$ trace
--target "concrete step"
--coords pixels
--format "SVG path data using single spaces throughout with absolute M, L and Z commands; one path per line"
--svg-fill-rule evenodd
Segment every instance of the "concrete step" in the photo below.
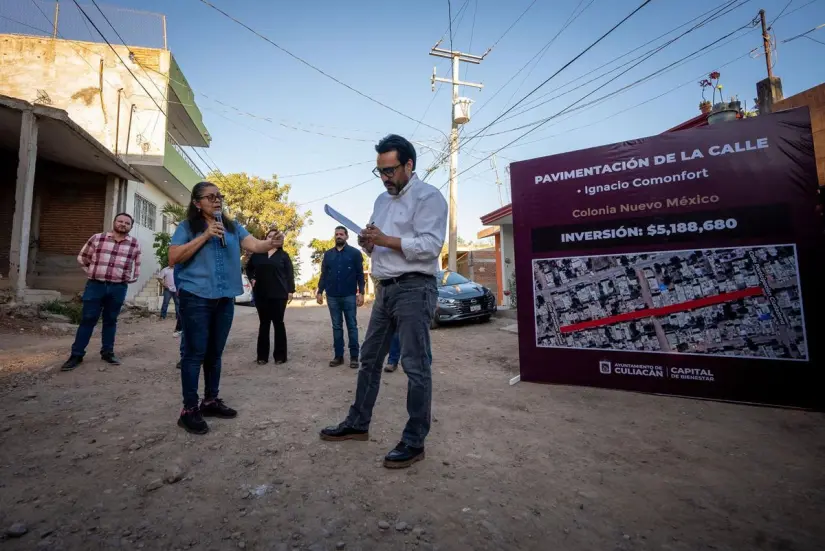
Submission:
M 61 293 L 59 291 L 36 289 L 26 289 L 23 302 L 27 304 L 40 304 L 56 300 L 60 300 L 63 298 Z

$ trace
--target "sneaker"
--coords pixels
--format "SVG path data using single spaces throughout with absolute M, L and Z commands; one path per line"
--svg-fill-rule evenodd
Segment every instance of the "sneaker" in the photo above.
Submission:
M 266 365 L 268 362 L 268 360 L 264 359 L 259 359 L 257 360 L 256 361 L 257 365 Z
M 198 407 L 188 409 L 184 408 L 181 412 L 177 425 L 183 428 L 189 433 L 201 435 L 206 434 L 209 430 L 209 428 L 203 417 Z
M 384 367 L 384 371 L 390 373 L 394 372 L 398 369 L 398 365 L 397 363 L 395 364 L 389 364 Z
M 350 440 L 365 441 L 369 440 L 369 433 L 365 430 L 357 430 L 341 424 L 336 426 L 326 427 L 320 431 L 320 439 L 328 441 L 337 441 Z
M 79 356 L 71 355 L 69 359 L 61 366 L 61 371 L 70 371 L 76 368 L 83 361 L 83 357 Z
M 106 362 L 112 365 L 122 365 L 120 360 L 113 352 L 101 354 L 101 359 Z
M 340 366 L 344 364 L 344 360 L 343 357 L 336 357 L 328 363 L 330 367 L 335 367 Z
M 225 405 L 225 403 L 219 398 L 215 398 L 213 399 L 201 401 L 200 410 L 203 416 L 215 417 L 227 419 L 235 418 L 237 415 L 237 411 Z
M 178 361 L 176 365 L 176 369 L 180 370 L 181 368 L 181 361 Z
M 181 331 L 173 331 L 173 337 L 176 338 L 180 337 L 181 335 Z
M 349 366 L 353 369 L 357 369 L 360 367 L 358 358 L 356 356 L 355 358 L 351 358 Z
M 406 468 L 419 461 L 423 460 L 425 456 L 424 448 L 414 448 L 402 442 L 400 442 L 395 448 L 386 455 L 383 465 L 387 468 L 394 469 Z

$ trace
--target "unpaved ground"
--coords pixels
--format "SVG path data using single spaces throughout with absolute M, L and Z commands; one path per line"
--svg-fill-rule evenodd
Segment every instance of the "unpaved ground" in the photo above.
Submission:
M 42 372 L 64 360 L 72 337 L 0 335 L 0 529 L 22 521 L 30 531 L 23 537 L 0 542 L 2 549 L 205 549 L 303 549 L 722 550 L 817 550 L 825 548 L 825 428 L 820 414 L 576 388 L 506 383 L 517 372 L 515 335 L 498 330 L 504 322 L 442 329 L 434 332 L 434 423 L 425 461 L 399 473 L 382 469 L 380 459 L 397 442 L 405 417 L 406 379 L 401 371 L 384 377 L 369 442 L 327 443 L 318 440 L 317 430 L 342 418 L 354 390 L 355 372 L 346 367 L 329 369 L 331 337 L 325 308 L 290 308 L 287 314 L 291 360 L 284 366 L 255 366 L 253 349 L 257 322 L 254 310 L 239 308 L 225 356 L 222 396 L 242 412 L 237 420 L 211 420 L 212 431 L 202 438 L 186 434 L 175 425 L 180 399 L 172 321 L 124 324 L 117 345 L 125 365 L 106 368 L 96 357 L 96 337 L 84 364 L 73 373 Z M 170 484 L 158 481 L 179 468 L 184 480 Z M 362 328 L 370 312 L 361 309 Z

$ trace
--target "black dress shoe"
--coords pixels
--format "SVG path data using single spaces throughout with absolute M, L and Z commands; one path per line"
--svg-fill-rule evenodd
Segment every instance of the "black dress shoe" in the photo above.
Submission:
M 121 365 L 120 359 L 113 353 L 107 353 L 105 354 L 101 354 L 101 359 L 106 362 L 112 365 Z
M 70 371 L 76 368 L 83 360 L 83 356 L 76 356 L 72 355 L 61 367 L 61 371 Z
M 331 441 L 340 441 L 349 440 L 366 441 L 369 439 L 369 435 L 368 431 L 354 429 L 341 424 L 337 426 L 326 427 L 320 431 L 320 436 L 322 440 Z
M 334 359 L 329 362 L 329 366 L 332 367 L 336 367 L 344 364 L 344 360 L 343 357 L 335 357 Z
M 391 451 L 387 454 L 384 460 L 384 467 L 391 469 L 396 469 L 405 468 L 425 458 L 425 452 L 424 448 L 415 448 L 401 442 Z
M 264 365 L 268 363 L 268 360 L 264 359 L 259 359 L 255 362 L 259 365 Z

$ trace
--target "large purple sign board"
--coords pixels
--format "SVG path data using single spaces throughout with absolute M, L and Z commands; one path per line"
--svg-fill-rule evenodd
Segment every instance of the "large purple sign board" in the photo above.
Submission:
M 825 367 L 823 359 L 823 224 L 816 210 L 817 181 L 808 109 L 796 110 L 515 163 L 511 165 L 521 380 L 590 386 L 771 404 L 822 407 L 818 372 Z

